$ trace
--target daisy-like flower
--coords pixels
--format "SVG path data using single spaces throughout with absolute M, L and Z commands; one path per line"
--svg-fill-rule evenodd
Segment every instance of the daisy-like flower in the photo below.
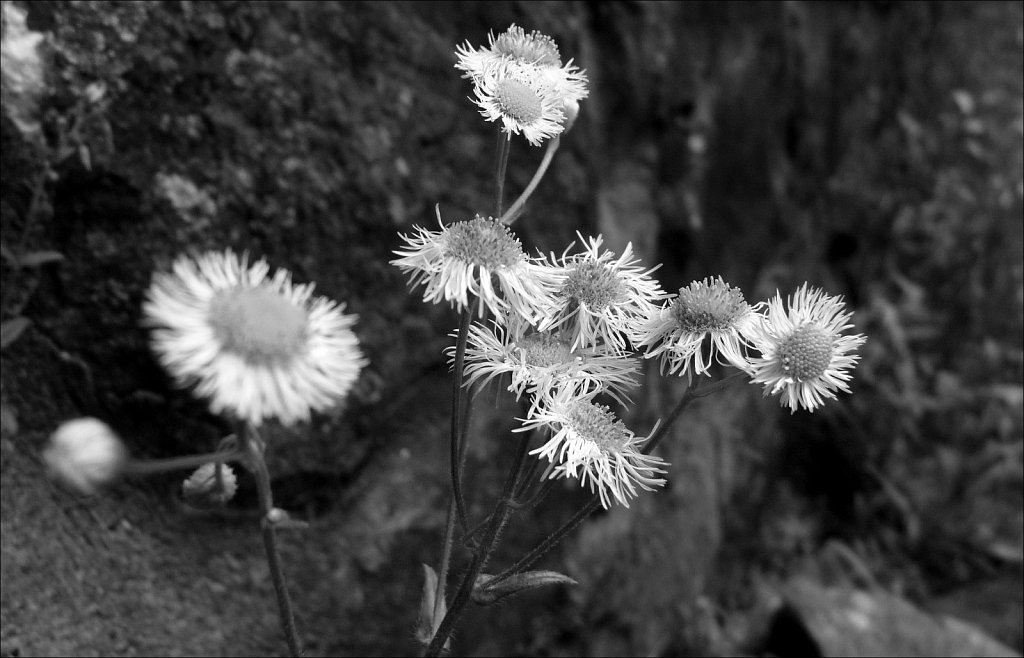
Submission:
M 470 326 L 465 356 L 465 374 L 467 387 L 478 381 L 486 382 L 506 374 L 510 375 L 511 381 L 507 388 L 519 398 L 525 391 L 539 396 L 555 388 L 568 387 L 580 394 L 605 391 L 623 404 L 628 400 L 627 389 L 639 385 L 634 376 L 639 369 L 636 359 L 611 353 L 599 348 L 573 350 L 569 339 L 557 331 L 538 332 L 530 330 L 522 321 L 507 329 L 494 322 L 490 328 L 476 323 Z M 454 348 L 449 348 L 449 356 L 454 359 Z
M 550 472 L 549 478 L 566 477 L 579 478 L 581 486 L 588 485 L 592 492 L 598 491 L 603 507 L 609 508 L 612 497 L 627 508 L 630 500 L 638 495 L 638 489 L 652 491 L 655 487 L 664 485 L 665 479 L 657 476 L 666 472 L 661 466 L 668 466 L 661 458 L 643 454 L 640 449 L 648 437 L 638 437 L 623 424 L 607 406 L 592 403 L 593 395 L 580 396 L 569 387 L 548 392 L 531 410 L 522 427 L 514 431 L 526 431 L 546 426 L 552 434 L 546 444 L 530 452 L 557 464 Z
M 666 297 L 658 282 L 649 275 L 661 265 L 645 270 L 639 266 L 640 261 L 633 256 L 631 243 L 627 244 L 623 252 L 617 259 L 612 251 L 599 252 L 604 237 L 590 238 L 584 252 L 570 256 L 565 254 L 559 259 L 552 259 L 563 272 L 562 284 L 555 297 L 560 306 L 560 312 L 547 318 L 539 328 L 543 330 L 558 327 L 573 337 L 572 348 L 602 346 L 615 352 L 625 352 L 628 346 L 627 337 L 635 334 L 639 325 L 656 311 L 656 303 Z
M 293 285 L 289 271 L 279 270 L 269 277 L 269 266 L 263 259 L 249 266 L 245 255 L 240 258 L 230 251 L 210 252 L 196 258 L 178 257 L 171 272 L 155 274 L 143 308 L 148 325 L 153 327 L 153 348 L 162 364 L 182 386 L 195 385 L 196 394 L 208 399 L 213 413 L 229 412 L 235 418 L 257 425 L 274 416 L 286 425 L 309 418 L 311 410 L 327 409 L 346 396 L 366 363 L 352 328 L 356 318 L 342 313 L 344 307 L 324 297 L 312 298 L 313 284 Z
M 867 340 L 862 334 L 843 335 L 844 331 L 851 328 L 852 313 L 846 311 L 842 297 L 827 295 L 819 289 L 810 289 L 806 283 L 787 302 L 785 309 L 780 293 L 768 302 L 763 318 L 752 328 L 751 335 L 753 345 L 761 354 L 761 358 L 751 358 L 752 383 L 763 383 L 765 395 L 780 394 L 780 405 L 789 407 L 792 414 L 800 405 L 812 412 L 827 399 L 836 399 L 835 390 L 849 392 L 848 380 L 859 356 L 851 353 Z
M 488 121 L 502 123 L 502 130 L 509 135 L 522 133 L 531 145 L 538 146 L 544 141 L 563 132 L 566 117 L 563 110 L 564 100 L 533 67 L 508 63 L 499 66 L 485 75 L 474 87 L 475 103 L 479 106 L 481 115 Z
M 410 286 L 425 285 L 424 301 L 436 303 L 445 300 L 461 311 L 474 303 L 470 295 L 477 297 L 478 312 L 482 316 L 486 307 L 499 319 L 511 312 L 533 323 L 554 305 L 553 296 L 560 280 L 557 270 L 537 260 L 526 256 L 519 241 L 507 227 L 496 219 L 478 216 L 474 219 L 441 226 L 441 231 L 429 231 L 417 226 L 412 236 L 402 236 L 407 248 L 393 252 L 401 257 L 390 262 L 410 276 Z M 492 278 L 497 280 L 497 289 Z
M 456 49 L 458 60 L 455 65 L 474 84 L 475 100 L 487 121 L 501 121 L 505 132 L 510 135 L 522 133 L 533 146 L 564 131 L 570 122 L 567 111 L 574 120 L 579 101 L 588 95 L 586 74 L 570 62 L 563 66 L 559 51 L 552 38 L 537 31 L 528 33 L 513 24 L 508 30 L 497 37 L 489 35 L 490 47 L 475 49 L 467 42 Z
M 731 287 L 719 278 L 693 282 L 679 290 L 677 297 L 668 304 L 655 310 L 639 328 L 633 342 L 638 348 L 647 347 L 645 358 L 661 357 L 661 371 L 683 375 L 693 372 L 699 375 L 707 372 L 713 361 L 734 366 L 745 370 L 749 367 L 745 351 L 747 336 L 759 317 L 738 288 Z M 705 338 L 709 338 L 709 349 L 704 349 Z

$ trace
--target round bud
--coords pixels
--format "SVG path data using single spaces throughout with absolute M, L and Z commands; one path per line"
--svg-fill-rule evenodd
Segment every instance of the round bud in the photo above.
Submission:
M 94 418 L 80 418 L 63 423 L 52 435 L 42 457 L 50 476 L 72 489 L 87 495 L 95 494 L 100 487 L 117 478 L 122 471 L 127 460 L 127 452 L 121 440 L 108 425 Z

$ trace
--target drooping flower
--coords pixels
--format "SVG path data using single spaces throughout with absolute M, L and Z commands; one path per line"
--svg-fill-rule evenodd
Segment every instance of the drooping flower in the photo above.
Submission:
M 604 238 L 599 236 L 586 242 L 584 252 L 570 256 L 566 254 L 555 260 L 554 266 L 563 270 L 562 284 L 556 295 L 561 310 L 541 323 L 542 330 L 559 327 L 572 338 L 572 348 L 602 346 L 616 352 L 625 352 L 628 346 L 628 337 L 635 334 L 640 324 L 655 312 L 657 302 L 666 297 L 658 282 L 649 275 L 660 266 L 645 270 L 639 265 L 640 261 L 633 256 L 631 242 L 617 259 L 612 251 L 599 251 Z
M 108 425 L 97 419 L 86 417 L 65 422 L 52 434 L 42 456 L 50 475 L 69 487 L 81 493 L 89 495 L 94 494 L 102 486 L 117 478 L 127 462 L 127 451 L 121 440 Z
M 680 289 L 675 299 L 654 311 L 639 328 L 633 342 L 638 348 L 647 347 L 645 358 L 661 357 L 661 372 L 677 373 L 681 375 L 705 374 L 714 361 L 746 370 L 749 366 L 745 353 L 746 337 L 758 318 L 757 312 L 745 301 L 741 290 L 730 286 L 719 278 L 693 282 Z M 705 350 L 705 338 L 708 344 Z
M 403 236 L 407 248 L 393 252 L 400 257 L 390 262 L 410 276 L 410 286 L 424 285 L 424 301 L 438 303 L 443 300 L 460 310 L 471 308 L 475 302 L 481 317 L 487 307 L 499 320 L 511 312 L 533 323 L 554 304 L 553 296 L 558 284 L 558 272 L 537 259 L 527 257 L 519 241 L 507 227 L 496 219 L 477 216 L 471 220 L 452 223 L 434 232 L 416 226 L 414 235 Z M 498 286 L 493 285 L 492 277 L 496 278 Z
M 495 323 L 488 327 L 475 323 L 470 326 L 465 356 L 465 377 L 467 386 L 479 381 L 484 383 L 507 374 L 511 377 L 507 388 L 519 398 L 526 391 L 538 397 L 555 388 L 568 387 L 580 394 L 607 392 L 622 404 L 628 399 L 627 389 L 639 385 L 634 375 L 640 370 L 636 359 L 622 355 L 611 353 L 602 348 L 572 349 L 571 340 L 559 331 L 532 331 L 523 321 L 507 328 Z M 449 348 L 449 356 L 453 358 L 455 348 Z
M 784 305 L 780 293 L 767 303 L 767 311 L 751 331 L 752 343 L 762 356 L 750 360 L 753 383 L 763 383 L 765 395 L 780 394 L 780 405 L 789 407 L 792 413 L 800 406 L 812 412 L 827 399 L 836 399 L 835 391 L 850 392 L 848 384 L 859 356 L 851 353 L 867 340 L 862 334 L 843 334 L 851 327 L 852 312 L 847 312 L 842 297 L 827 295 L 819 289 L 810 289 L 806 283 Z
M 593 403 L 593 395 L 580 396 L 569 387 L 547 392 L 532 408 L 522 427 L 514 431 L 526 431 L 546 427 L 551 435 L 546 444 L 530 452 L 548 459 L 554 466 L 550 471 L 549 478 L 566 477 L 579 478 L 581 486 L 588 485 L 592 492 L 597 491 L 603 506 L 608 509 L 612 497 L 625 507 L 639 494 L 638 489 L 652 491 L 655 487 L 664 485 L 665 479 L 657 476 L 666 472 L 661 466 L 668 466 L 661 458 L 645 454 L 640 450 L 648 437 L 638 437 L 623 424 L 607 406 Z
M 475 102 L 480 106 L 482 114 L 490 121 L 502 121 L 504 132 L 524 135 L 531 144 L 538 145 L 544 140 L 561 133 L 567 126 L 566 108 L 578 108 L 578 102 L 588 95 L 586 74 L 570 61 L 563 66 L 558 48 L 552 38 L 537 31 L 528 33 L 513 24 L 507 31 L 496 37 L 491 32 L 489 48 L 474 49 L 468 42 L 456 48 L 457 61 L 455 67 L 474 83 Z
M 194 386 L 198 396 L 208 399 L 213 413 L 227 412 L 235 418 L 256 425 L 275 417 L 285 425 L 309 418 L 311 411 L 328 409 L 347 395 L 366 362 L 352 328 L 357 318 L 343 313 L 344 307 L 324 297 L 312 298 L 313 284 L 293 285 L 289 271 L 280 269 L 269 277 L 269 266 L 263 259 L 249 266 L 245 255 L 240 258 L 230 251 L 207 253 L 196 258 L 178 257 L 171 272 L 155 274 L 144 305 L 145 322 L 153 328 L 153 348 L 161 362 L 181 386 Z

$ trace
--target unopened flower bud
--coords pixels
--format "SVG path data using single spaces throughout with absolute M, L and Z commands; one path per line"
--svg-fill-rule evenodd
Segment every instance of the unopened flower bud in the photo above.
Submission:
M 237 479 L 231 467 L 226 464 L 218 464 L 210 462 L 201 466 L 187 479 L 183 482 L 182 489 L 183 498 L 187 504 L 197 509 L 211 509 L 224 506 L 234 495 L 237 490 Z
M 63 423 L 51 436 L 49 443 L 42 456 L 50 475 L 67 486 L 81 493 L 89 495 L 96 493 L 98 489 L 119 476 L 127 460 L 127 452 L 121 440 L 108 425 L 94 418 L 80 418 Z
M 563 135 L 569 131 L 573 126 L 579 114 L 579 103 L 576 99 L 568 98 L 564 100 L 562 108 L 565 119 L 561 122 L 564 127 L 563 131 Z

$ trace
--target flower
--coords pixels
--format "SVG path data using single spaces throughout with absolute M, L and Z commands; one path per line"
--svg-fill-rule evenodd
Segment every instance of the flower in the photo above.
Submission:
M 237 491 L 237 478 L 232 468 L 227 464 L 221 463 L 207 462 L 198 467 L 189 478 L 182 482 L 182 492 L 183 498 L 187 504 L 194 508 L 204 510 L 222 507 L 231 500 Z
M 662 459 L 642 453 L 640 448 L 648 437 L 638 437 L 623 424 L 607 406 L 593 403 L 593 395 L 580 396 L 568 386 L 545 393 L 539 402 L 532 407 L 522 427 L 514 431 L 526 431 L 543 427 L 548 427 L 552 435 L 544 445 L 529 452 L 547 458 L 553 465 L 557 458 L 559 464 L 549 471 L 552 479 L 561 476 L 579 478 L 581 486 L 588 484 L 592 492 L 597 490 L 603 507 L 608 508 L 612 497 L 625 507 L 629 507 L 629 499 L 638 496 L 637 488 L 650 491 L 666 482 L 656 474 L 666 472 L 660 467 L 667 465 Z
M 96 493 L 99 487 L 112 481 L 120 475 L 127 461 L 127 451 L 120 439 L 109 426 L 98 419 L 87 417 L 66 421 L 52 434 L 42 457 L 51 476 L 81 493 L 89 495 Z
M 393 252 L 400 257 L 390 262 L 410 275 L 410 286 L 425 284 L 424 301 L 437 303 L 444 299 L 461 311 L 471 306 L 470 293 L 478 298 L 478 311 L 482 317 L 485 307 L 500 319 L 510 311 L 532 322 L 546 313 L 554 303 L 553 295 L 558 285 L 558 273 L 547 265 L 525 255 L 519 241 L 507 227 L 496 219 L 477 216 L 473 219 L 441 226 L 441 231 L 429 231 L 417 226 L 412 236 L 402 236 L 408 249 Z M 495 288 L 492 278 L 496 278 L 501 296 Z
M 611 251 L 599 252 L 603 237 L 591 238 L 584 252 L 571 256 L 564 255 L 554 263 L 563 271 L 562 285 L 555 297 L 561 308 L 560 312 L 549 316 L 538 328 L 545 330 L 560 326 L 573 337 L 572 348 L 604 345 L 609 351 L 622 352 L 627 349 L 627 337 L 635 333 L 640 323 L 656 311 L 655 303 L 666 296 L 658 283 L 649 275 L 660 266 L 645 270 L 638 266 L 640 260 L 633 258 L 631 242 L 617 259 Z
M 501 121 L 503 131 L 509 135 L 522 133 L 531 145 L 539 146 L 543 140 L 551 138 L 563 132 L 565 119 L 563 99 L 549 86 L 533 67 L 506 64 L 485 75 L 474 87 L 475 101 L 482 115 L 490 122 Z
M 525 322 L 521 321 L 507 329 L 494 322 L 490 328 L 477 323 L 470 325 L 465 356 L 465 374 L 467 387 L 478 381 L 486 382 L 506 374 L 512 375 L 508 389 L 518 398 L 527 391 L 536 395 L 557 387 L 569 386 L 581 394 L 603 391 L 608 393 L 621 403 L 628 399 L 625 389 L 639 385 L 633 375 L 639 370 L 636 359 L 608 352 L 601 348 L 572 349 L 570 339 L 558 331 L 531 332 Z M 454 348 L 449 348 L 449 356 L 454 357 Z
M 481 114 L 491 121 L 501 121 L 505 133 L 523 134 L 533 146 L 564 131 L 570 123 L 567 113 L 578 109 L 578 102 L 588 95 L 586 74 L 570 61 L 563 66 L 558 48 L 551 37 L 536 31 L 528 33 L 513 24 L 508 30 L 497 37 L 489 35 L 490 47 L 475 49 L 468 42 L 456 48 L 457 61 L 455 67 L 474 83 L 475 101 L 481 109 Z
M 854 326 L 849 322 L 853 313 L 846 312 L 842 297 L 829 296 L 819 289 L 810 289 L 806 282 L 787 302 L 788 309 L 784 308 L 780 294 L 769 301 L 764 315 L 751 331 L 752 342 L 762 356 L 750 359 L 752 383 L 764 383 L 764 395 L 780 394 L 780 404 L 789 407 L 792 414 L 800 405 L 812 412 L 824 402 L 824 398 L 836 399 L 835 390 L 849 392 L 850 369 L 854 367 L 860 356 L 849 353 L 867 341 L 862 334 L 844 335 L 843 331 Z
M 670 303 L 653 311 L 636 333 L 634 343 L 638 348 L 647 345 L 646 358 L 661 357 L 661 370 L 682 375 L 694 372 L 699 375 L 706 373 L 714 360 L 743 369 L 749 368 L 744 351 L 746 336 L 759 317 L 745 300 L 740 289 L 729 286 L 719 277 L 715 279 L 706 278 L 681 288 L 676 298 Z M 706 336 L 710 338 L 707 354 L 703 348 Z
M 195 385 L 197 395 L 208 398 L 213 413 L 226 412 L 255 426 L 274 416 L 286 425 L 309 418 L 311 410 L 326 410 L 347 395 L 367 361 L 363 358 L 356 335 L 352 331 L 356 316 L 342 314 L 344 307 L 324 297 L 312 298 L 313 284 L 295 285 L 288 270 L 278 269 L 271 278 L 264 259 L 248 266 L 247 256 L 238 257 L 230 251 L 210 252 L 196 258 L 178 257 L 171 272 L 155 274 L 144 305 L 146 323 L 153 327 L 153 348 L 162 364 L 182 386 Z

